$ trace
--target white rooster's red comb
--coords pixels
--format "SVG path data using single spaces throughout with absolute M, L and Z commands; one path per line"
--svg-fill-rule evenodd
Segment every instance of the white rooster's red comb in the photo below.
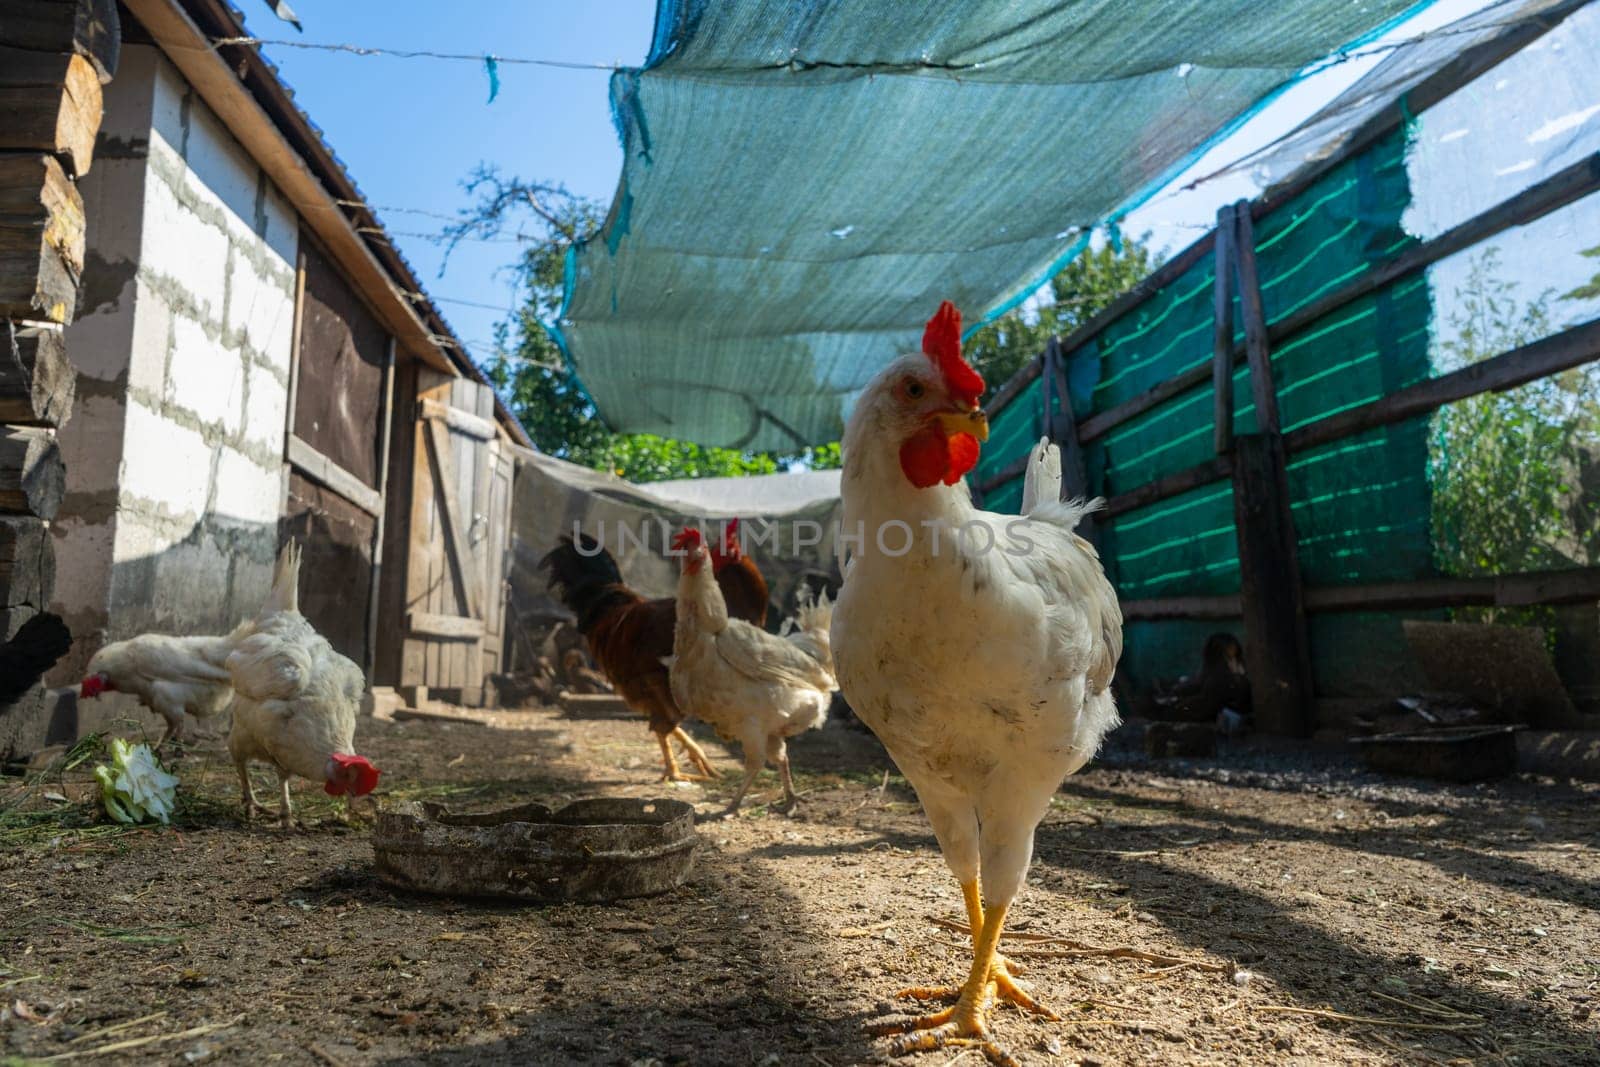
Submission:
M 986 384 L 979 372 L 966 362 L 961 353 L 961 315 L 951 302 L 947 300 L 942 302 L 936 313 L 926 324 L 921 348 L 939 372 L 951 394 L 968 408 L 977 408 Z

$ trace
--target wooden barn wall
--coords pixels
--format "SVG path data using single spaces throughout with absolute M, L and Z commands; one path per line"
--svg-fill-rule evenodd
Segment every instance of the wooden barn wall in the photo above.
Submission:
M 419 364 L 401 352 L 397 357 L 394 376 L 393 411 L 382 566 L 379 581 L 379 619 L 376 636 L 376 655 L 372 685 L 399 685 L 404 631 L 406 578 L 409 553 L 411 508 Z
M 305 253 L 305 287 L 300 330 L 301 345 L 293 432 L 368 486 L 378 487 L 379 439 L 387 332 L 347 283 L 311 236 L 302 232 L 301 246 Z
M 302 547 L 302 578 L 299 594 L 301 612 L 337 651 L 359 664 L 363 662 L 366 644 L 367 607 L 371 580 L 371 550 L 376 522 L 373 516 L 295 471 L 290 474 L 288 511 L 280 524 L 280 538 L 296 537 Z

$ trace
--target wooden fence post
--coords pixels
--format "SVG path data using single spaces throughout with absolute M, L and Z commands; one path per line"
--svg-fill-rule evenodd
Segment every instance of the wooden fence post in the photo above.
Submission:
M 1213 387 L 1214 391 L 1214 450 L 1217 455 L 1226 455 L 1232 450 L 1234 409 L 1232 384 L 1233 370 L 1233 257 L 1234 205 L 1224 205 L 1217 213 L 1215 246 Z
M 1294 736 L 1309 736 L 1315 725 L 1309 646 L 1295 532 L 1290 506 L 1285 453 L 1272 377 L 1266 325 L 1256 267 L 1254 239 L 1248 204 L 1240 202 L 1231 209 L 1231 242 L 1219 234 L 1219 248 L 1230 243 L 1237 279 L 1259 433 L 1232 438 L 1234 509 L 1240 570 L 1245 656 L 1257 726 L 1262 732 Z M 1231 398 L 1231 326 L 1228 322 L 1226 373 L 1219 355 L 1213 380 L 1226 376 Z M 1217 408 L 1220 417 L 1224 407 L 1219 396 Z

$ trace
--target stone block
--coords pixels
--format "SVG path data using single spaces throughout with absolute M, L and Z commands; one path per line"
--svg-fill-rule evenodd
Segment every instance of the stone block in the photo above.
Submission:
M 211 450 L 198 432 L 178 424 L 137 402 L 128 403 L 122 467 L 122 494 L 124 501 L 134 498 L 163 506 L 174 516 L 187 516 L 195 520 L 205 512 L 211 472 Z

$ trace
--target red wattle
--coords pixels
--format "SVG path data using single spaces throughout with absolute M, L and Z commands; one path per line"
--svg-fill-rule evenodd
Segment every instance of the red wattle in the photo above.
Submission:
M 948 438 L 939 426 L 929 426 L 906 440 L 900 450 L 900 464 L 907 479 L 917 488 L 927 488 L 942 482 L 950 465 Z
M 964 433 L 958 433 L 948 438 L 948 468 L 943 477 L 945 484 L 953 485 L 977 465 L 980 452 L 980 444 L 974 436 Z

